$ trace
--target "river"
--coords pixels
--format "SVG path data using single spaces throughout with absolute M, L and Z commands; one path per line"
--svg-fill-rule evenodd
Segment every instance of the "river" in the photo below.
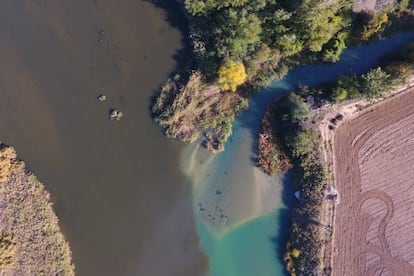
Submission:
M 223 153 L 212 155 L 196 144 L 187 145 L 165 138 L 151 119 L 149 105 L 159 86 L 175 68 L 177 51 L 182 48 L 182 38 L 178 30 L 171 26 L 166 13 L 143 0 L 54 0 L 2 0 L 0 4 L 0 96 L 0 139 L 5 143 L 15 146 L 20 156 L 51 192 L 61 226 L 70 242 L 78 275 L 204 275 L 206 270 L 212 276 L 255 275 L 281 275 L 285 272 L 282 259 L 291 203 L 293 199 L 289 176 L 268 177 L 254 167 L 254 142 L 265 107 L 275 95 L 289 91 L 300 84 L 313 85 L 334 78 L 338 75 L 366 70 L 374 64 L 378 56 L 414 35 L 401 34 L 386 40 L 346 50 L 338 64 L 308 66 L 298 69 L 253 97 L 250 107 L 235 121 L 233 133 Z M 108 121 L 108 113 L 111 108 L 119 108 L 125 115 L 120 122 Z M 107 95 L 108 101 L 99 104 L 96 98 L 101 93 Z
M 149 108 L 152 98 L 161 84 L 176 67 L 175 56 L 182 47 L 181 33 L 168 22 L 167 14 L 146 1 L 132 0 L 1 0 L 0 5 L 0 117 L 0 141 L 15 146 L 19 156 L 51 192 L 61 226 L 72 248 L 77 275 L 198 275 L 205 269 L 206 259 L 199 250 L 195 221 L 192 215 L 191 191 L 177 165 L 183 144 L 165 138 L 160 129 L 151 119 Z M 107 119 L 110 108 L 119 108 L 125 115 L 118 123 Z M 109 98 L 100 104 L 96 97 L 102 93 Z

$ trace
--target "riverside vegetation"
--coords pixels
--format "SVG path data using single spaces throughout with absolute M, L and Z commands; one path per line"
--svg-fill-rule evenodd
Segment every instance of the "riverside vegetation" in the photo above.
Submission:
M 74 267 L 72 263 L 70 248 L 59 228 L 58 219 L 53 211 L 49 193 L 45 190 L 43 185 L 31 174 L 25 171 L 25 166 L 23 162 L 18 160 L 13 148 L 0 145 L 0 269 L 2 275 L 74 275 Z
M 348 45 L 370 40 L 395 30 L 412 24 L 413 14 L 411 1 L 385 1 L 386 5 L 377 5 L 375 10 L 363 10 L 350 0 L 325 1 L 319 0 L 280 1 L 270 0 L 256 0 L 252 1 L 242 0 L 177 0 L 187 19 L 189 27 L 188 35 L 192 46 L 192 59 L 164 84 L 152 108 L 154 118 L 163 128 L 167 136 L 185 141 L 193 141 L 200 137 L 204 138 L 205 144 L 209 149 L 216 152 L 223 150 L 225 142 L 230 135 L 234 118 L 248 106 L 248 97 L 254 91 L 285 75 L 291 67 L 316 61 L 333 62 L 338 60 L 341 53 Z
M 394 88 L 404 83 L 408 77 L 414 75 L 414 41 L 385 56 L 380 60 L 380 65 L 364 74 L 339 77 L 336 81 L 323 84 L 314 88 L 302 88 L 276 100 L 269 108 L 263 121 L 262 131 L 272 136 L 265 140 L 261 139 L 259 133 L 259 142 L 271 143 L 271 145 L 259 145 L 259 156 L 273 160 L 264 160 L 260 165 L 265 172 L 284 172 L 289 161 L 293 166 L 297 181 L 296 185 L 301 194 L 299 203 L 293 208 L 290 236 L 285 257 L 290 275 L 319 275 L 322 271 L 329 274 L 330 267 L 321 268 L 321 246 L 324 241 L 319 228 L 314 225 L 319 219 L 323 197 L 323 190 L 327 182 L 327 172 L 321 160 L 321 145 L 318 125 L 323 116 L 323 111 L 333 104 L 353 99 L 361 99 L 372 100 L 381 98 Z M 273 154 L 268 154 L 268 148 L 276 149 L 277 155 L 284 158 L 274 158 Z

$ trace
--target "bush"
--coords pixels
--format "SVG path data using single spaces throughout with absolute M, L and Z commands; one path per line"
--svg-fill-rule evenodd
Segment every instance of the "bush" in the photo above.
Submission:
M 335 89 L 334 87 L 333 96 L 334 100 L 337 102 L 344 100 L 348 97 L 348 93 L 346 89 L 340 87 L 336 87 Z
M 369 23 L 364 26 L 361 35 L 361 40 L 365 40 L 366 41 L 376 34 L 383 30 L 385 26 L 388 21 L 388 15 L 385 13 L 381 13 L 376 15 L 369 21 Z
M 297 258 L 299 257 L 301 252 L 299 251 L 301 250 L 299 250 L 295 248 L 294 248 L 291 253 L 292 257 Z

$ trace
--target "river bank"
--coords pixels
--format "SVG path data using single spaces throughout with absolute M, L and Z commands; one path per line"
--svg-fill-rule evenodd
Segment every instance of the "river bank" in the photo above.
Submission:
M 0 144 L 0 172 L 2 176 L 0 183 L 0 265 L 1 275 L 74 275 L 74 266 L 72 262 L 72 254 L 68 243 L 62 233 L 50 199 L 50 195 L 34 175 L 26 171 L 24 163 L 17 159 L 14 149 Z

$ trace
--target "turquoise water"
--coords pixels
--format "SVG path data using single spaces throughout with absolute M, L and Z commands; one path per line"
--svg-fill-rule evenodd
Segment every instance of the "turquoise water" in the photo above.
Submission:
M 251 220 L 225 232 L 218 233 L 201 220 L 196 221 L 201 240 L 200 247 L 210 258 L 210 268 L 209 275 L 216 276 L 220 276 L 224 275 L 229 276 L 256 276 L 279 275 L 285 272 L 283 263 L 277 260 L 283 259 L 284 250 L 284 246 L 279 246 L 285 243 L 287 235 L 287 228 L 283 227 L 289 220 L 289 210 L 286 205 L 270 213 L 261 217 Z M 290 185 L 285 189 L 284 194 L 292 194 L 292 190 Z M 288 200 L 292 203 L 292 197 Z M 288 180 L 284 180 L 287 185 Z
M 349 48 L 343 53 L 339 62 L 335 64 L 322 64 L 306 66 L 294 70 L 281 80 L 273 82 L 268 88 L 253 96 L 249 108 L 238 117 L 233 126 L 233 134 L 225 146 L 226 150 L 215 156 L 196 170 L 186 171 L 192 176 L 198 191 L 202 185 L 203 191 L 203 197 L 196 192 L 194 202 L 201 249 L 208 255 L 210 262 L 209 274 L 213 276 L 253 276 L 282 275 L 286 274 L 283 262 L 283 255 L 289 222 L 289 207 L 293 201 L 293 191 L 289 183 L 290 177 L 270 179 L 263 176 L 254 167 L 255 147 L 255 141 L 263 115 L 268 104 L 279 94 L 287 93 L 300 85 L 312 86 L 334 79 L 340 75 L 365 72 L 374 66 L 380 56 L 396 47 L 402 43 L 414 38 L 414 32 L 396 34 L 388 39 L 376 41 L 368 45 Z M 260 189 L 262 184 L 270 191 L 274 191 L 277 186 L 281 186 L 277 194 L 271 194 L 274 201 L 273 209 L 264 208 L 262 212 L 256 212 L 256 217 L 250 216 L 226 229 L 218 231 L 209 220 L 201 216 L 197 210 L 200 198 L 207 198 L 209 192 L 212 198 L 219 182 L 226 181 L 226 185 L 221 185 L 221 190 L 229 186 L 233 190 L 244 184 L 243 178 L 248 185 L 253 184 Z M 233 199 L 226 202 L 226 207 L 231 209 L 231 204 L 237 204 L 239 209 L 245 206 L 253 206 L 248 194 L 246 194 L 239 201 Z M 251 193 L 251 189 L 247 189 L 245 193 Z M 238 179 L 235 175 L 242 175 Z
M 210 275 L 218 276 L 223 275 L 259 275 L 268 275 L 272 271 L 276 271 L 280 270 L 275 260 L 277 252 L 276 252 L 273 240 L 275 238 L 275 234 L 279 229 L 279 225 L 277 221 L 277 216 L 272 214 L 256 219 L 222 235 L 216 235 L 201 221 L 198 226 L 200 233 L 204 238 L 201 243 L 201 247 L 210 257 L 210 266 L 211 268 Z M 271 254 L 263 254 L 263 252 L 268 252 Z M 240 266 L 241 262 L 243 265 L 242 270 Z

